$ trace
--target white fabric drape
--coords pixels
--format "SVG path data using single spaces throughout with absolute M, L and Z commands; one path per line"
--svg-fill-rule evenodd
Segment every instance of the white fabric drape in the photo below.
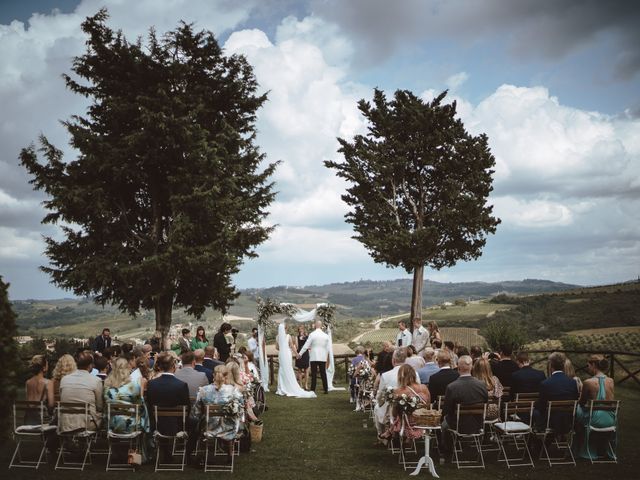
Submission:
M 269 392 L 269 367 L 267 359 L 266 352 L 264 346 L 264 330 L 262 326 L 258 324 L 258 337 L 259 359 L 260 377 L 263 388 L 265 392 Z

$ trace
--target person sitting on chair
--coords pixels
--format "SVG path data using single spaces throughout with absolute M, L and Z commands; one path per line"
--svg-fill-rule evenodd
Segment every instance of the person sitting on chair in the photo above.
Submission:
M 441 396 L 445 394 L 447 386 L 459 377 L 459 371 L 451 369 L 451 357 L 448 351 L 442 349 L 437 355 L 437 360 L 439 368 L 438 372 L 432 374 L 429 379 L 429 388 L 431 399 L 435 401 Z
M 89 404 L 89 414 L 88 425 L 84 414 L 63 414 L 59 420 L 59 433 L 70 432 L 76 430 L 85 429 L 96 431 L 101 424 L 103 400 L 103 387 L 102 380 L 90 373 L 93 368 L 93 356 L 88 352 L 84 351 L 79 353 L 76 360 L 77 370 L 63 377 L 60 382 L 60 401 L 64 402 L 85 403 Z
M 511 374 L 511 398 L 515 399 L 517 393 L 530 393 L 539 392 L 540 384 L 546 379 L 544 372 L 535 369 L 530 366 L 529 356 L 527 352 L 519 352 L 516 358 L 519 369 L 515 371 Z
M 540 396 L 535 406 L 534 415 L 534 422 L 538 430 L 544 430 L 546 422 L 547 403 L 550 401 L 573 400 L 578 400 L 578 390 L 576 382 L 564 373 L 564 369 L 566 358 L 564 354 L 560 352 L 553 352 L 549 357 L 548 361 L 550 374 L 549 378 L 542 382 L 539 390 Z M 570 415 L 566 414 L 559 414 L 550 417 L 550 428 L 554 429 L 557 433 L 565 433 L 572 428 Z
M 213 370 L 210 369 L 204 366 L 204 361 L 205 353 L 203 349 L 197 349 L 193 352 L 195 359 L 195 364 L 194 369 L 199 372 L 205 373 L 207 377 L 209 383 L 213 383 Z

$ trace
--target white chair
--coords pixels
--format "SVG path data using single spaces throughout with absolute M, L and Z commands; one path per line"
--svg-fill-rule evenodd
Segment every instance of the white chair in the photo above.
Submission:
M 98 427 L 95 423 L 91 410 L 92 406 L 88 403 L 78 402 L 58 402 L 56 410 L 58 423 L 57 432 L 60 442 L 59 451 L 55 467 L 55 470 L 78 470 L 83 471 L 86 465 L 91 463 L 91 448 L 96 439 Z M 64 420 L 70 416 L 79 416 L 84 417 L 83 422 L 84 428 L 77 429 L 72 431 L 62 431 Z M 67 458 L 77 455 L 82 461 L 72 461 Z
M 23 401 L 15 401 L 13 407 L 13 436 L 17 444 L 10 462 L 9 469 L 14 468 L 33 468 L 37 470 L 41 464 L 46 463 L 48 440 L 50 434 L 56 430 L 56 426 L 45 423 L 45 416 L 46 408 L 43 402 Z M 24 447 L 29 443 L 34 444 L 40 447 L 37 458 L 32 460 L 24 458 L 25 454 Z M 25 422 L 28 416 L 32 416 L 39 422 L 36 424 L 30 424 Z
M 236 454 L 236 446 L 242 433 L 240 432 L 241 416 L 236 416 L 232 417 L 226 414 L 223 410 L 223 405 L 217 405 L 211 404 L 205 406 L 205 429 L 202 436 L 202 440 L 205 445 L 205 454 L 204 471 L 222 471 L 233 472 Z M 230 461 L 223 464 L 209 463 L 210 452 L 213 451 L 213 457 L 218 456 L 218 442 L 222 440 L 219 435 L 209 429 L 210 423 L 210 418 L 218 417 L 221 421 L 226 418 L 232 418 L 235 424 L 234 437 L 231 441 L 225 441 L 228 445 Z
M 132 450 L 140 453 L 140 439 L 142 435 L 141 420 L 141 406 L 136 404 L 118 403 L 107 403 L 107 437 L 109 449 L 105 471 L 120 470 L 124 470 L 128 471 L 135 470 L 136 465 L 127 463 L 118 463 L 113 461 L 114 453 L 114 449 L 118 447 L 122 448 L 127 447 L 127 452 Z M 126 433 L 118 433 L 112 429 L 113 421 L 116 416 L 126 417 L 131 419 L 133 427 L 133 431 Z
M 455 429 L 450 426 L 448 430 L 453 438 L 453 449 L 454 461 L 458 469 L 463 468 L 485 468 L 484 458 L 482 448 L 482 439 L 484 435 L 484 425 L 486 418 L 487 403 L 468 404 L 467 405 L 457 404 L 455 413 L 456 421 Z M 476 460 L 465 460 L 461 459 L 465 444 L 471 446 L 477 453 Z M 479 425 L 478 427 L 464 432 L 461 427 L 471 420 Z M 473 419 L 467 418 L 472 416 Z
M 591 463 L 617 463 L 617 456 L 616 451 L 617 441 L 615 440 L 617 433 L 618 416 L 620 401 L 592 400 L 589 403 L 589 413 L 588 422 L 585 434 L 585 438 L 586 446 Z M 589 446 L 589 441 L 592 434 L 599 435 L 606 435 L 606 454 L 611 457 L 602 459 L 596 454 L 594 457 Z M 592 424 L 593 414 L 598 411 L 611 412 L 615 423 L 609 427 L 597 427 Z
M 558 400 L 547 402 L 546 420 L 543 431 L 533 433 L 543 442 L 539 458 L 548 461 L 549 466 L 558 465 L 576 465 L 575 459 L 571 448 L 575 431 L 574 430 L 575 415 L 577 402 L 576 400 Z M 551 424 L 560 422 L 567 427 L 560 431 Z M 550 447 L 554 448 L 561 455 L 553 457 L 550 454 Z
M 154 408 L 155 425 L 158 426 L 160 418 L 176 418 L 182 427 L 182 429 L 173 435 L 162 434 L 157 428 L 153 435 L 156 442 L 156 456 L 155 471 L 184 471 L 186 460 L 186 445 L 188 440 L 188 436 L 186 420 L 187 416 L 187 406 L 184 405 L 175 407 L 160 407 L 156 405 Z M 165 463 L 160 461 L 162 451 L 161 447 L 163 443 L 171 442 L 171 457 L 178 456 L 180 459 L 180 463 Z M 176 448 L 178 443 L 182 443 L 181 449 Z
M 534 405 L 534 401 L 516 401 L 504 403 L 504 417 L 505 421 L 493 423 L 492 427 L 498 442 L 499 449 L 498 462 L 505 461 L 508 468 L 519 466 L 534 466 L 533 460 L 528 445 L 529 436 L 532 432 L 532 421 Z M 522 452 L 519 457 L 510 457 L 507 453 L 507 448 L 511 446 L 518 452 Z M 528 423 L 521 420 L 509 420 L 513 418 L 528 419 Z

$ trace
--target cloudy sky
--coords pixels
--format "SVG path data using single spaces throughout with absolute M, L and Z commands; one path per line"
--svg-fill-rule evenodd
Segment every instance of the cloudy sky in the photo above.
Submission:
M 276 175 L 279 196 L 271 209 L 271 221 L 280 225 L 270 240 L 259 248 L 260 258 L 247 262 L 236 279 L 238 287 L 320 284 L 335 281 L 407 277 L 404 271 L 387 269 L 371 260 L 342 219 L 346 209 L 339 198 L 346 185 L 323 167 L 322 160 L 337 158 L 336 137 L 349 137 L 365 129 L 356 109 L 357 99 L 370 97 L 374 87 L 412 90 L 427 99 L 447 88 L 459 104 L 459 114 L 472 133 L 486 132 L 497 163 L 493 204 L 503 222 L 478 261 L 437 272 L 427 270 L 426 277 L 439 281 L 494 280 L 539 278 L 584 284 L 629 280 L 640 275 L 640 2 L 617 0 L 446 0 L 107 0 L 1 0 L 0 7 L 0 273 L 10 284 L 13 299 L 62 297 L 70 293 L 56 289 L 37 268 L 44 263 L 42 235 L 54 233 L 51 227 L 40 226 L 42 196 L 33 192 L 17 159 L 19 150 L 44 133 L 61 148 L 69 141 L 58 120 L 83 112 L 86 102 L 66 91 L 60 74 L 69 71 L 71 58 L 84 50 L 80 22 L 104 5 L 110 10 L 111 24 L 133 39 L 154 25 L 159 32 L 170 30 L 182 19 L 214 32 L 228 53 L 244 53 L 253 65 L 262 90 L 269 91 L 269 101 L 259 114 L 259 144 L 271 160 L 284 160 Z

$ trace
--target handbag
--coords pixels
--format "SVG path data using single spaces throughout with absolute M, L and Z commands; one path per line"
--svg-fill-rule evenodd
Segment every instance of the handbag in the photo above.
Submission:
M 128 458 L 127 463 L 130 465 L 141 465 L 142 463 L 142 459 L 141 455 L 138 451 L 133 449 L 129 449 L 128 454 Z

